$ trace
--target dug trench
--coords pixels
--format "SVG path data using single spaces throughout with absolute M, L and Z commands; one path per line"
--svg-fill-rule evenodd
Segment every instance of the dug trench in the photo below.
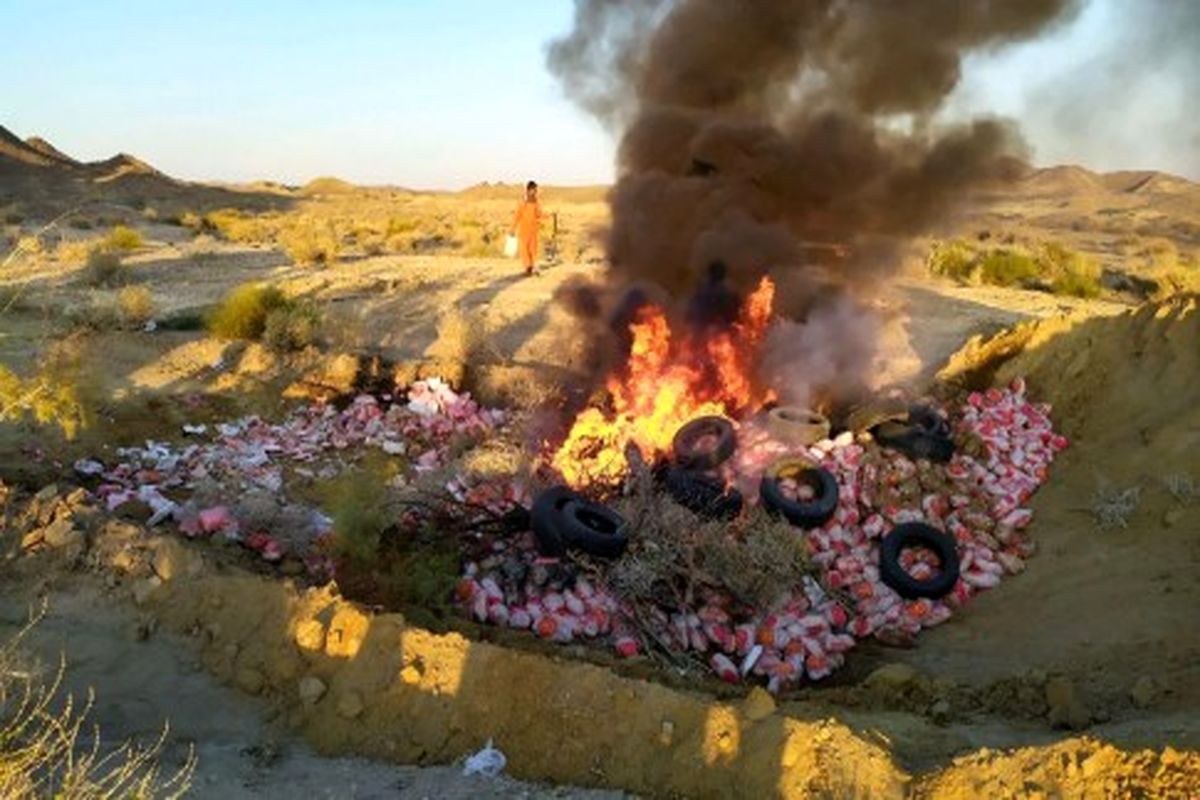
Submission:
M 670 676 L 592 656 L 584 648 L 546 645 L 465 624 L 437 633 L 342 599 L 333 585 L 307 588 L 289 579 L 255 574 L 249 565 L 214 548 L 193 546 L 125 521 L 99 520 L 88 535 L 42 555 L 14 559 L 5 568 L 15 585 L 43 572 L 47 561 L 73 566 L 65 578 L 86 580 L 192 640 L 205 667 L 232 686 L 260 696 L 322 753 L 352 753 L 406 763 L 446 763 L 495 738 L 517 777 L 620 788 L 649 795 L 722 796 L 1000 796 L 1017 794 L 1185 796 L 1200 780 L 1197 738 L 1200 639 L 1190 621 L 1198 604 L 1200 498 L 1189 493 L 1197 462 L 1200 315 L 1195 298 L 1153 305 L 1114 318 L 1037 321 L 967 345 L 940 373 L 942 382 L 977 387 L 1025 375 L 1031 392 L 1053 403 L 1056 423 L 1074 440 L 1033 502 L 1037 520 L 1030 531 L 1040 550 L 1025 572 L 977 599 L 947 624 L 926 633 L 912 650 L 860 647 L 828 688 L 806 688 L 782 700 L 709 682 L 686 690 Z M 1098 528 L 1095 517 L 1113 490 L 1133 488 L 1139 503 L 1114 526 Z

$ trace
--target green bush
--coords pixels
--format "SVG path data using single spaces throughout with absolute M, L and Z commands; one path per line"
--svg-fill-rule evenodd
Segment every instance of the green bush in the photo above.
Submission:
M 124 225 L 116 225 L 109 233 L 104 242 L 105 249 L 116 251 L 129 252 L 142 247 L 144 243 L 141 234 L 136 230 Z
M 265 345 L 274 352 L 284 353 L 302 350 L 315 342 L 321 321 L 320 313 L 314 303 L 307 302 L 289 304 L 273 309 L 267 314 L 262 338 Z
M 333 518 L 333 543 L 336 554 L 360 565 L 369 565 L 377 558 L 385 531 L 392 525 L 391 516 L 387 506 L 387 489 L 380 475 L 356 473 L 344 475 L 329 487 L 329 503 Z
M 285 307 L 290 303 L 281 290 L 276 287 L 253 284 L 243 284 L 228 292 L 208 319 L 208 329 L 213 335 L 227 339 L 257 340 L 262 337 L 266 327 L 267 318 L 271 311 Z
M 122 264 L 120 256 L 116 253 L 97 248 L 89 251 L 83 272 L 83 280 L 88 286 L 113 288 L 127 283 L 128 275 L 128 269 Z
M 1026 285 L 1038 279 L 1040 273 L 1037 262 L 1030 255 L 1014 250 L 1001 249 L 989 251 L 981 257 L 979 263 L 982 280 L 990 284 L 1009 287 Z
M 963 283 L 971 282 L 978 258 L 972 248 L 966 243 L 960 240 L 934 243 L 927 260 L 927 267 L 932 274 L 950 278 Z

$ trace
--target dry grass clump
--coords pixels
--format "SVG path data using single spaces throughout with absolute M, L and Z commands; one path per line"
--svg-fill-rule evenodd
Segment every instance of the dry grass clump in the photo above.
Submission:
M 274 310 L 288 306 L 288 300 L 281 290 L 273 286 L 254 284 L 243 284 L 230 290 L 209 317 L 207 326 L 210 333 L 221 338 L 232 339 L 258 340 L 264 335 L 268 315 Z
M 318 266 L 328 266 L 336 263 L 340 252 L 340 240 L 333 225 L 310 225 L 298 224 L 279 232 L 279 244 L 286 255 L 297 265 Z
M 1120 489 L 1110 486 L 1105 486 L 1098 489 L 1093 497 L 1090 510 L 1099 528 L 1105 530 L 1120 528 L 1125 529 L 1140 503 L 1142 490 L 1140 486 L 1136 486 Z
M 103 241 L 103 248 L 109 251 L 118 252 L 129 252 L 139 249 L 144 243 L 142 236 L 137 230 L 124 225 L 118 225 L 113 227 Z
M 84 392 L 81 377 L 82 354 L 78 347 L 78 337 L 73 337 L 59 342 L 47 351 L 36 373 L 24 378 L 0 364 L 0 421 L 17 422 L 30 419 L 41 425 L 52 425 L 58 428 L 67 439 L 73 439 L 89 420 L 88 406 L 84 401 Z
M 153 294 L 149 288 L 143 285 L 135 285 L 122 288 L 117 294 L 116 301 L 118 312 L 123 325 L 130 327 L 142 327 L 153 318 L 156 310 Z
M 1176 502 L 1182 505 L 1188 505 L 1200 499 L 1200 487 L 1190 474 L 1183 473 L 1173 473 L 1164 478 L 1163 483 L 1168 492 Z
M 61 662 L 54 678 L 46 683 L 30 667 L 19 645 L 38 618 L 0 646 L 0 797 L 17 799 L 52 798 L 59 800 L 97 800 L 101 798 L 179 798 L 188 791 L 196 763 L 194 750 L 175 774 L 164 777 L 159 762 L 167 730 L 149 747 L 127 742 L 113 750 L 102 752 L 98 728 L 93 730 L 90 744 L 82 732 L 93 702 L 91 692 L 82 708 L 77 708 L 71 696 L 60 696 L 65 664 Z

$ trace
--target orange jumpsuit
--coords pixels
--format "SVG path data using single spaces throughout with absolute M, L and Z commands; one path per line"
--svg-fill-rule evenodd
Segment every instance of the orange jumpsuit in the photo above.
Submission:
M 539 201 L 523 200 L 518 207 L 513 225 L 518 237 L 518 254 L 527 272 L 532 271 L 537 259 L 539 244 L 539 229 L 543 214 Z

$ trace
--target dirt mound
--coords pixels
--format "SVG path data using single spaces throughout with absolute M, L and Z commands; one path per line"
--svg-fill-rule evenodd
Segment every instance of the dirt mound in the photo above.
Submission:
M 1136 722 L 1146 701 L 1137 687 L 1167 687 L 1159 702 L 1194 716 L 1200 709 L 1200 676 L 1193 667 L 1200 655 L 1200 634 L 1191 618 L 1200 601 L 1200 460 L 1196 456 L 1200 433 L 1200 298 L 1179 297 L 1110 318 L 1070 317 L 1022 324 L 989 340 L 976 339 L 952 358 L 940 377 L 977 386 L 1026 376 L 1031 396 L 1052 403 L 1054 423 L 1073 440 L 1033 502 L 1035 521 L 1032 533 L 1041 550 L 1026 572 L 1003 589 L 981 598 L 957 625 L 940 628 L 908 660 L 979 679 L 1034 666 L 1073 677 L 1095 721 L 1122 716 Z M 1200 736 L 1196 726 L 1184 726 L 1175 742 Z
M 300 190 L 300 194 L 307 197 L 322 195 L 351 194 L 357 191 L 356 185 L 335 177 L 318 177 L 305 184 Z
M 1064 165 L 1037 170 L 1027 177 L 1023 183 L 1022 189 L 1034 195 L 1071 195 L 1105 191 L 1105 187 L 1098 175 L 1084 168 L 1073 165 Z
M 990 377 L 1002 383 L 1022 375 L 1028 380 L 1031 393 L 1054 405 L 1054 420 L 1085 451 L 1120 449 L 1120 458 L 1104 459 L 1113 466 L 1160 473 L 1163 469 L 1195 466 L 1200 418 L 1200 316 L 1197 296 L 1181 296 L 1112 317 L 1066 317 L 1022 324 L 986 342 L 978 338 L 953 357 L 940 377 L 952 379 L 971 378 L 976 385 Z

